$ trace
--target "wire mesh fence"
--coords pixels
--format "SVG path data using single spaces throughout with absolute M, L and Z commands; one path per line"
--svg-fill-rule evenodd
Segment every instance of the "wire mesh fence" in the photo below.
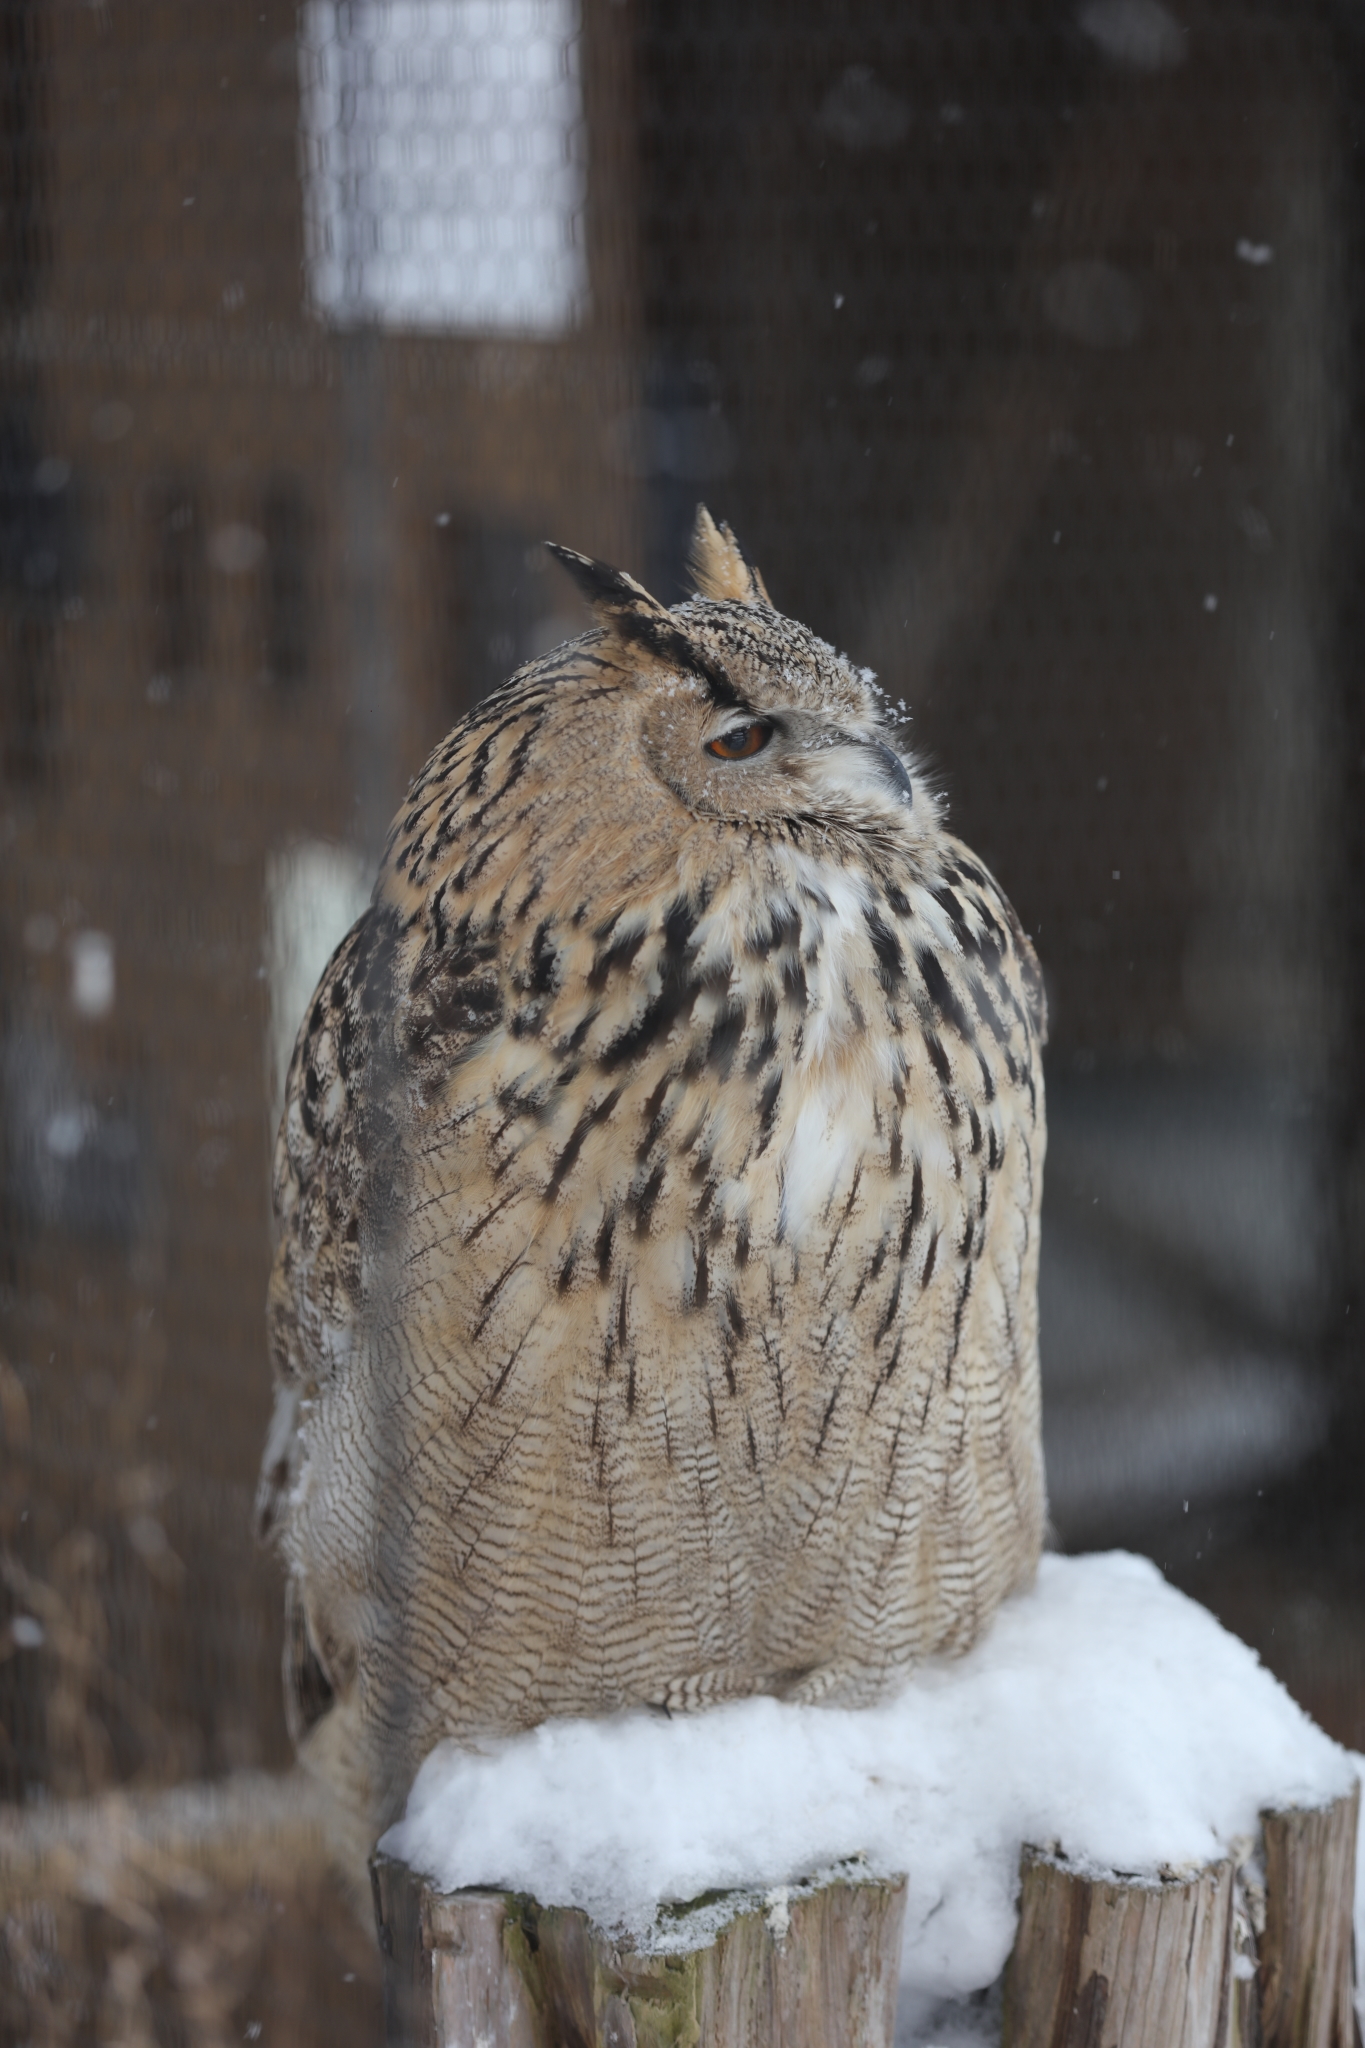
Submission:
M 363 898 L 390 815 L 432 744 L 512 668 L 584 626 L 579 600 L 539 548 L 547 536 L 622 563 L 670 603 L 684 590 L 684 537 L 699 497 L 734 524 L 780 605 L 876 668 L 951 801 L 954 824 L 1001 876 L 1043 958 L 1053 1022 L 1043 1344 L 1053 1514 L 1063 1541 L 1138 1543 L 1245 1631 L 1335 1734 L 1365 1741 L 1358 1509 L 1361 1038 L 1360 371 L 1359 25 L 1348 8 L 1116 0 L 667 8 L 637 0 L 310 0 L 302 8 L 0 0 L 0 1604 L 0 1779 L 10 1818 L 285 1768 L 279 1569 L 250 1539 L 250 1501 L 271 1400 L 263 1339 L 271 1148 L 282 1061 L 320 964 Z M 182 1849 L 95 1882 L 91 1863 L 4 1907 L 4 2030 L 16 2041 L 376 2038 L 375 1971 L 364 1929 L 308 1856 L 282 1849 L 274 1876 L 204 1875 Z

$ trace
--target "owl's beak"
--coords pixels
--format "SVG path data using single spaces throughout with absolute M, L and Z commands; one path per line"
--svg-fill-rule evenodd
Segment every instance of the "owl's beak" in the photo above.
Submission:
M 857 812 L 870 805 L 873 816 L 862 821 L 884 827 L 888 801 L 903 813 L 913 805 L 912 781 L 901 758 L 885 741 L 855 727 L 834 727 L 789 713 L 783 715 L 793 731 L 796 746 L 808 755 L 815 777 L 823 779 L 829 800 L 851 804 Z
M 886 744 L 878 740 L 867 740 L 862 743 L 874 756 L 883 779 L 908 807 L 913 802 L 913 790 L 911 780 L 900 757 Z

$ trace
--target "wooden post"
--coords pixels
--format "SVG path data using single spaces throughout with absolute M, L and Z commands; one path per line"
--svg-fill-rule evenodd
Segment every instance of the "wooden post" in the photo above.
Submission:
M 1358 2048 L 1352 2001 L 1352 1920 L 1359 1786 L 1324 1809 L 1265 1813 L 1262 1817 L 1263 1876 L 1254 1858 L 1239 1865 L 1230 1857 L 1201 1871 L 1147 1880 L 1084 1871 L 1033 1848 L 1024 1851 L 1019 1931 L 1006 1975 L 1004 2042 L 1006 2048 L 1260 2048 Z
M 615 1943 L 582 1913 L 492 1891 L 437 1894 L 404 1865 L 376 1857 L 372 1867 L 380 1945 L 384 1953 L 388 2048 L 891 2048 L 905 1885 L 848 1872 L 829 1882 L 700 1903 L 681 1914 L 676 1952 L 639 1952 Z M 1352 1918 L 1359 1787 L 1324 1809 L 1266 1812 L 1256 1848 L 1201 1869 L 1142 1879 L 1080 1869 L 1053 1852 L 1024 1851 L 1018 1936 L 1005 1976 L 1004 2048 L 1360 2048 L 1352 2006 Z
M 542 1907 L 524 1896 L 490 1892 L 436 1893 L 406 1866 L 378 1856 L 372 1866 L 379 1940 L 385 1959 L 387 2048 L 892 2048 L 905 1883 L 847 1875 L 826 1884 L 783 1887 L 758 1904 L 740 1897 L 728 1918 L 721 1898 L 698 1912 L 694 1944 L 672 1953 L 643 1953 L 616 1944 L 578 1910 Z
M 1357 2039 L 1352 1997 L 1352 1924 L 1359 1784 L 1350 1797 L 1321 1810 L 1288 1810 L 1264 1815 L 1265 1913 L 1257 1976 L 1262 2048 L 1351 2048 Z
M 1185 1881 L 1142 1881 L 1082 1875 L 1056 1857 L 1025 1851 L 1019 1931 L 1007 1978 L 1004 2038 L 1008 2048 L 1100 2048 L 1114 2040 L 1129 2048 L 1215 2048 L 1222 2005 L 1233 1920 L 1234 1864 L 1228 1858 Z

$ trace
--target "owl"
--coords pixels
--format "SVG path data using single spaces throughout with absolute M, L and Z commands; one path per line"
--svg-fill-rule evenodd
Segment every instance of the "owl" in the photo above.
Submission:
M 697 595 L 668 610 L 624 572 L 556 547 L 594 613 L 595 628 L 519 671 L 438 746 L 395 818 L 370 906 L 331 958 L 297 1037 L 273 1172 L 278 1235 L 267 1310 L 277 1393 L 257 1507 L 286 1567 L 286 1710 L 297 1746 L 370 1838 L 400 1811 L 417 1764 L 441 1738 L 473 1743 L 562 1715 L 692 1709 L 758 1692 L 797 1702 L 876 1703 L 926 1657 L 967 1649 L 1004 1596 L 1033 1575 L 1044 1525 L 1037 1333 L 1039 1214 L 1045 1146 L 1042 984 L 1033 949 L 993 876 L 946 828 L 942 804 L 900 745 L 875 679 L 775 608 L 733 536 L 699 509 L 691 561 Z

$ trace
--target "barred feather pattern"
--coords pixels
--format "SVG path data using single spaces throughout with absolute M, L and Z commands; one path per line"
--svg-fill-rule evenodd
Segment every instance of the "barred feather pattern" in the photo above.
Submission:
M 872 681 L 755 596 L 696 600 L 633 633 L 614 620 L 518 675 L 437 749 L 397 818 L 371 905 L 327 967 L 295 1048 L 274 1171 L 279 1238 L 268 1311 L 279 1406 L 262 1473 L 259 1516 L 281 1544 L 291 1591 L 285 1682 L 296 1740 L 372 1830 L 396 1814 L 420 1757 L 442 1736 L 472 1741 L 558 1716 L 648 1705 L 681 1711 L 752 1692 L 853 1704 L 880 1700 L 925 1656 L 962 1651 L 1036 1564 L 1044 1522 L 1035 1301 L 1044 1129 L 1041 983 L 1031 947 L 1001 890 L 917 787 L 908 811 L 814 810 L 796 759 L 790 804 L 733 818 L 700 813 L 651 769 L 647 719 L 723 698 L 882 731 Z

